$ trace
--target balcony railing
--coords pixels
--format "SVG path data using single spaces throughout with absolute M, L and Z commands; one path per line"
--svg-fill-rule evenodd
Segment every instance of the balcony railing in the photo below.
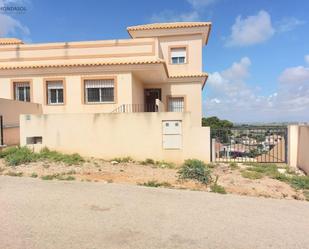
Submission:
M 143 104 L 123 104 L 121 105 L 112 111 L 112 113 L 127 113 L 144 112 L 158 112 L 158 108 L 157 105 Z
M 156 103 L 154 104 L 123 104 L 118 107 L 111 112 L 114 113 L 127 113 L 144 112 L 160 112 L 164 111 L 164 106 L 162 102 L 158 99 L 156 99 Z

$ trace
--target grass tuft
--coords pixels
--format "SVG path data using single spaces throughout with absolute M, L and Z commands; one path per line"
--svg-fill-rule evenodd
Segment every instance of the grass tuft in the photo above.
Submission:
M 34 172 L 30 175 L 30 177 L 35 178 L 39 177 L 38 176 L 38 174 Z
M 226 194 L 227 193 L 224 187 L 218 184 L 217 183 L 217 182 L 219 178 L 219 176 L 216 176 L 215 182 L 210 186 L 211 192 L 223 194 Z
M 253 180 L 259 179 L 263 178 L 263 174 L 258 172 L 245 170 L 241 172 L 241 175 L 245 178 L 247 178 Z
M 210 186 L 211 192 L 223 194 L 226 194 L 227 193 L 224 187 L 220 185 L 216 184 L 214 184 Z
M 126 157 L 118 157 L 114 158 L 111 160 L 109 161 L 115 161 L 119 163 L 127 163 L 135 161 L 130 157 L 128 156 Z
M 212 181 L 211 175 L 211 171 L 204 162 L 196 159 L 188 159 L 183 164 L 178 172 L 179 176 L 179 178 L 184 179 L 189 179 L 196 180 L 202 183 L 207 185 L 208 184 Z
M 45 160 L 57 162 L 62 162 L 69 165 L 78 164 L 79 164 L 85 161 L 84 160 L 79 154 L 64 154 L 56 151 L 52 151 L 47 148 L 43 148 L 39 153 L 36 153 L 30 150 L 29 148 L 25 147 L 13 147 L 6 149 L 1 152 L 0 157 L 5 159 L 6 163 L 11 166 L 16 166 L 22 164 L 33 162 L 40 160 Z
M 231 162 L 229 165 L 230 169 L 233 170 L 239 169 L 239 167 L 237 163 L 235 162 Z
M 159 182 L 155 180 L 150 180 L 152 181 L 149 181 L 138 185 L 150 187 L 166 187 L 168 188 L 173 186 L 170 183 L 166 182 Z
M 44 180 L 52 180 L 56 179 L 59 180 L 63 180 L 68 181 L 75 180 L 75 177 L 71 176 L 72 175 L 58 174 L 53 174 L 51 175 L 47 175 L 41 176 L 41 179 Z

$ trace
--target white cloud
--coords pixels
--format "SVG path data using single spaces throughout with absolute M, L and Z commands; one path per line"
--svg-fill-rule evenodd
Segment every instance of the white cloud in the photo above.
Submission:
M 307 22 L 298 19 L 294 17 L 288 17 L 290 18 L 285 18 L 280 21 L 276 30 L 276 31 L 280 33 L 287 32 L 293 30 L 299 26 L 300 26 L 306 23 Z
M 279 80 L 281 83 L 292 84 L 299 84 L 307 82 L 309 85 L 309 67 L 299 66 L 295 67 L 293 67 L 285 69 L 282 73 L 279 78 Z
M 15 35 L 20 34 L 20 35 L 25 37 L 26 39 L 30 32 L 28 28 L 28 27 L 22 24 L 16 19 L 6 14 L 0 13 L 0 37 L 4 37 L 10 35 Z M 0 0 L 0 7 L 5 6 L 9 4 L 20 4 L 25 3 L 28 1 L 22 0 Z
M 217 0 L 187 0 L 187 1 L 194 9 L 198 9 L 202 7 L 202 8 L 208 6 L 217 2 L 219 1 Z
M 23 25 L 17 20 L 7 15 L 1 14 L 0 15 L 0 37 L 3 37 L 12 34 L 14 35 L 20 32 L 24 35 L 29 35 L 30 33 L 29 29 L 25 26 Z
M 246 46 L 255 44 L 263 42 L 269 39 L 275 32 L 275 31 L 272 25 L 271 18 L 268 12 L 261 10 L 255 15 L 244 18 L 240 16 L 237 17 L 236 20 L 231 29 L 231 34 L 228 39 L 226 43 L 227 46 Z
M 308 111 L 309 109 L 309 76 L 301 70 L 293 70 L 296 68 L 301 68 L 301 66 L 284 70 L 279 78 L 278 89 L 272 93 L 268 94 L 263 93 L 260 88 L 246 82 L 250 77 L 250 68 L 251 62 L 248 57 L 244 57 L 239 61 L 234 63 L 228 68 L 220 72 L 215 72 L 210 74 L 205 88 L 206 94 L 206 99 L 204 102 L 205 107 L 204 109 L 207 116 L 216 116 L 238 122 L 259 122 L 282 121 L 309 121 Z
M 157 14 L 153 14 L 151 18 L 150 19 L 151 22 L 167 22 L 186 21 L 198 21 L 200 17 L 198 12 L 193 10 L 185 13 L 180 13 L 180 14 L 173 11 L 167 10 L 166 10 Z
M 153 14 L 150 19 L 151 22 L 166 22 L 187 21 L 200 21 L 202 17 L 201 16 L 202 12 L 204 11 L 206 7 L 219 1 L 220 0 L 187 0 L 187 1 L 190 5 L 191 9 L 186 12 L 180 13 L 173 10 L 164 10 L 158 13 Z
M 251 62 L 249 58 L 248 57 L 244 57 L 238 62 L 234 62 L 231 67 L 226 70 L 222 72 L 223 77 L 229 80 L 242 80 L 248 77 L 249 75 L 249 71 L 248 71 L 251 64 Z

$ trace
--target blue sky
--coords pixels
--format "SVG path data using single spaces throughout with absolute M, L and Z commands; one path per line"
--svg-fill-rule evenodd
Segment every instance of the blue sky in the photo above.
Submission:
M 27 11 L 20 13 L 0 12 L 0 36 L 18 37 L 32 43 L 45 42 L 86 40 L 128 38 L 126 27 L 128 26 L 153 22 L 184 21 L 211 21 L 213 26 L 208 45 L 204 48 L 203 65 L 204 71 L 209 73 L 209 79 L 203 92 L 203 112 L 205 116 L 213 115 L 239 122 L 300 121 L 309 121 L 309 1 L 303 0 L 288 1 L 262 0 L 257 1 L 235 0 L 167 0 L 145 1 L 138 0 L 124 1 L 117 0 L 111 1 L 96 1 L 92 0 L 84 1 L 0 0 L 0 6 L 6 5 L 25 6 Z

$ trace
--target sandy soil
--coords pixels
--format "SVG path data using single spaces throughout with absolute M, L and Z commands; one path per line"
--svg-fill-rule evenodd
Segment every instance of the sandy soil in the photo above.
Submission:
M 170 184 L 172 188 L 210 191 L 210 188 L 194 181 L 188 180 L 179 180 L 177 172 L 178 168 L 162 168 L 158 166 L 150 165 L 142 165 L 134 162 L 113 164 L 103 160 L 91 158 L 81 165 L 73 165 L 69 166 L 62 163 L 46 162 L 35 162 L 14 167 L 5 165 L 4 160 L 0 159 L 0 174 L 6 175 L 12 172 L 22 172 L 24 176 L 31 176 L 34 172 L 40 177 L 46 175 L 59 174 L 70 175 L 74 176 L 77 181 L 87 181 L 112 183 L 141 184 L 154 180 L 158 182 L 166 182 Z M 301 191 L 297 191 L 287 184 L 283 182 L 266 177 L 261 179 L 253 180 L 242 177 L 239 169 L 231 170 L 228 164 L 220 163 L 213 170 L 212 176 L 218 176 L 218 184 L 222 185 L 228 193 L 243 195 L 262 197 L 267 197 L 279 199 L 290 199 L 303 200 L 305 199 Z M 243 164 L 241 167 L 245 167 Z

